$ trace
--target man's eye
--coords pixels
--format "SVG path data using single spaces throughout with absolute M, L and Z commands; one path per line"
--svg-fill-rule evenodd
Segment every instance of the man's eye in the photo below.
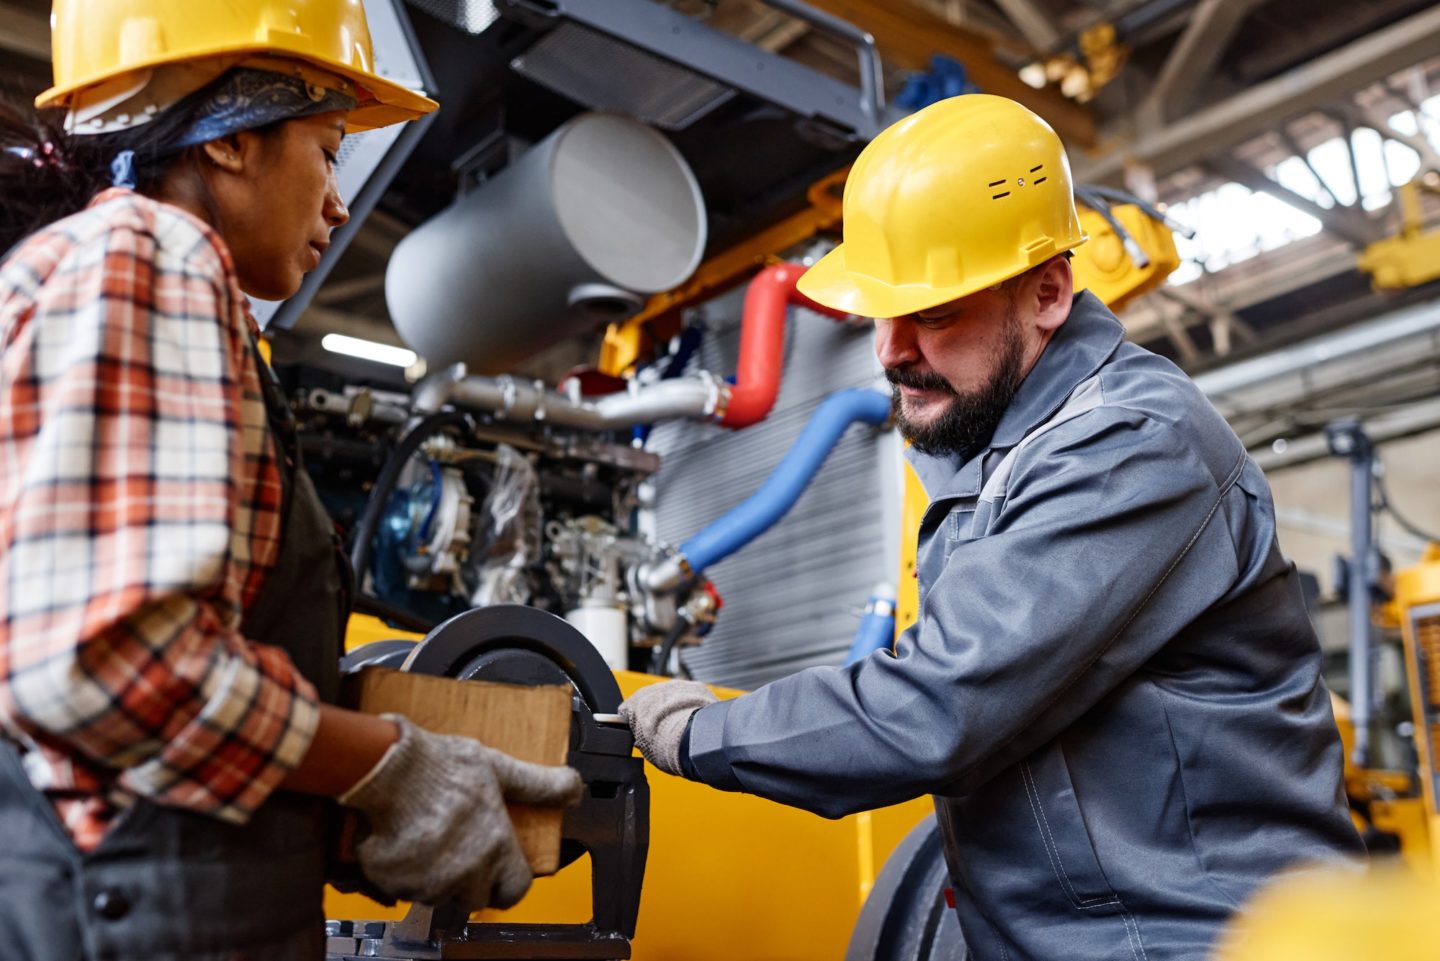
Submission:
M 336 152 L 326 149 L 322 151 L 328 163 L 332 166 L 337 163 L 338 157 Z

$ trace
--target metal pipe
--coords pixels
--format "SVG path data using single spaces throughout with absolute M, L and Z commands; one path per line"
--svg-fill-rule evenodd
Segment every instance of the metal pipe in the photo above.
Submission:
M 897 596 L 895 587 L 886 581 L 876 585 L 864 609 L 860 623 L 844 664 L 848 666 L 879 650 L 890 648 L 894 638 Z
M 1252 387 L 1265 387 L 1267 404 L 1276 402 L 1275 381 L 1279 378 L 1336 362 L 1358 354 L 1366 354 L 1395 342 L 1418 335 L 1430 334 L 1440 328 L 1440 301 L 1430 301 L 1394 311 L 1369 324 L 1307 342 L 1195 376 L 1193 381 L 1216 405 L 1223 405 L 1231 395 Z
M 709 374 L 663 381 L 646 386 L 633 393 L 611 395 L 594 402 L 581 401 L 545 388 L 543 384 L 504 376 L 495 377 L 467 376 L 464 364 L 456 364 L 426 378 L 414 391 L 411 404 L 418 415 L 434 412 L 448 405 L 489 413 L 503 421 L 524 423 L 542 422 L 579 430 L 604 431 L 675 418 L 712 419 L 725 403 L 728 386 Z
M 1348 562 L 1347 595 L 1350 642 L 1348 652 L 1351 710 L 1354 738 L 1351 759 L 1358 768 L 1367 767 L 1370 759 L 1370 730 L 1373 703 L 1372 582 L 1374 572 L 1373 545 L 1372 481 L 1375 461 L 1374 447 L 1357 419 L 1346 419 L 1328 424 L 1326 431 L 1332 453 L 1350 461 L 1350 530 L 1351 550 Z
M 1369 739 L 1373 696 L 1369 560 L 1372 548 L 1372 517 L 1370 509 L 1370 483 L 1374 455 L 1351 458 L 1351 503 L 1352 551 L 1348 589 L 1349 616 L 1351 640 L 1349 663 L 1352 691 L 1352 720 L 1354 727 L 1353 761 L 1359 768 L 1367 767 L 1369 760 Z
M 709 372 L 655 382 L 628 393 L 609 395 L 591 403 L 546 389 L 540 381 L 521 381 L 509 376 L 470 376 L 464 363 L 454 364 L 425 378 L 412 394 L 412 406 L 418 416 L 433 412 L 450 404 L 495 415 L 500 420 L 515 422 L 545 422 L 576 429 L 601 431 L 681 418 L 719 420 L 724 426 L 737 429 L 757 423 L 770 413 L 778 394 L 783 356 L 784 326 L 789 305 L 798 304 L 840 320 L 850 315 L 821 305 L 800 294 L 795 285 L 807 268 L 796 263 L 779 263 L 764 269 L 750 284 L 746 295 L 735 386 L 731 387 Z
M 703 420 L 714 418 L 724 402 L 728 387 L 715 376 L 704 372 L 694 376 L 660 381 L 646 386 L 633 394 L 614 394 L 600 399 L 593 405 L 606 427 L 625 427 L 679 418 Z
M 1365 424 L 1367 436 L 1376 444 L 1430 430 L 1440 427 L 1440 397 L 1366 419 Z M 1294 439 L 1288 439 L 1284 445 L 1255 451 L 1252 456 L 1256 462 L 1267 474 L 1272 471 L 1312 461 L 1329 455 L 1326 438 L 1318 434 Z
M 734 384 L 720 420 L 725 427 L 741 428 L 763 421 L 773 407 L 778 393 L 783 363 L 784 328 L 789 305 L 796 303 L 838 319 L 850 316 L 814 302 L 796 290 L 796 284 L 807 268 L 800 264 L 778 263 L 764 269 L 748 285 L 744 303 L 740 345 Z

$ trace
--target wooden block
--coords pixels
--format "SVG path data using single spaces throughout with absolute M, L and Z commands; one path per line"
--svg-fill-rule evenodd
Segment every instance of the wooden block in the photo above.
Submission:
M 568 753 L 573 690 L 563 685 L 529 686 L 454 679 L 402 672 L 380 667 L 370 667 L 344 678 L 341 698 L 343 705 L 372 714 L 393 713 L 404 715 L 416 725 L 436 733 L 465 735 L 519 759 L 549 765 L 564 764 Z M 518 838 L 535 876 L 553 874 L 559 867 L 562 809 L 513 805 L 508 807 Z

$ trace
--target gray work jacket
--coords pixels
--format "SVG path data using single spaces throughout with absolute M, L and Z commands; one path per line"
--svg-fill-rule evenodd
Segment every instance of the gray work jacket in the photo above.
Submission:
M 1123 340 L 1123 327 L 1096 298 L 1084 292 L 1018 391 L 986 450 L 968 461 L 910 453 L 931 501 L 919 531 L 920 617 L 895 646 L 847 667 L 812 668 L 696 713 L 689 732 L 690 761 L 700 780 L 722 789 L 745 791 L 831 817 L 934 794 L 965 940 L 979 961 L 1160 961 L 1204 958 L 1227 918 L 1270 875 L 1293 864 L 1362 854 L 1342 791 L 1342 752 L 1295 571 L 1278 550 L 1273 506 L 1265 478 L 1226 423 L 1178 367 Z

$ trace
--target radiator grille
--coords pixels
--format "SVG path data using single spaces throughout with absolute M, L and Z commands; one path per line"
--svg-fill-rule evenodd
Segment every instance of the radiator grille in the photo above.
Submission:
M 409 0 L 410 5 L 427 13 L 444 22 L 473 35 L 478 35 L 491 25 L 498 17 L 498 13 L 491 0 Z

